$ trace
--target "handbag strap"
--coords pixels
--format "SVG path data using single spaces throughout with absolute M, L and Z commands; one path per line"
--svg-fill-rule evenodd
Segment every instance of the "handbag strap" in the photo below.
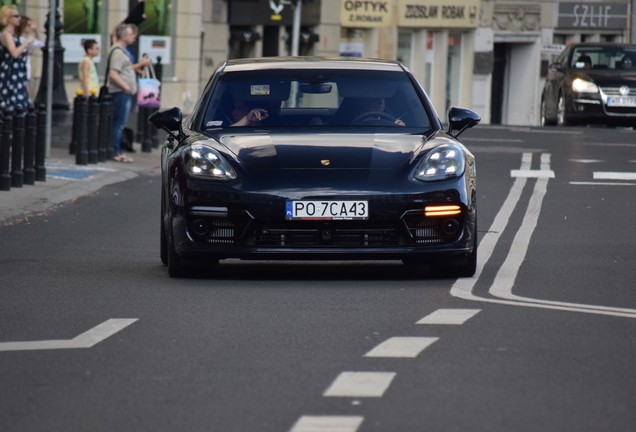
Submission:
M 156 77 L 152 61 L 150 61 L 149 64 L 144 67 L 143 72 L 143 77 L 145 78 L 149 78 L 156 79 Z M 143 56 L 147 57 L 146 55 Z
M 114 47 L 114 48 L 110 50 L 107 60 L 106 68 L 105 72 L 104 81 L 104 86 L 108 86 L 108 79 L 110 68 L 110 64 L 111 58 L 115 50 L 119 49 L 125 52 L 121 47 L 117 46 Z

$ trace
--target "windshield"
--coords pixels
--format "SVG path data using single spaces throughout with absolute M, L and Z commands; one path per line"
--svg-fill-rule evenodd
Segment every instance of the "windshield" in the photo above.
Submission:
M 571 60 L 571 67 L 578 69 L 615 70 L 633 70 L 634 66 L 632 62 L 636 61 L 636 50 L 627 48 L 617 47 L 611 47 L 582 47 L 574 50 Z
M 373 127 L 382 126 L 398 128 L 410 127 L 429 129 L 431 125 L 430 117 L 413 85 L 405 73 L 377 71 L 315 70 L 278 70 L 274 71 L 258 71 L 223 73 L 217 82 L 205 110 L 204 129 L 236 127 L 315 127 L 324 126 L 347 127 Z

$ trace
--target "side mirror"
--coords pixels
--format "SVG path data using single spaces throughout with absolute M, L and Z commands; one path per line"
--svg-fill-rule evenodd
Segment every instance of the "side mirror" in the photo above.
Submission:
M 555 62 L 550 65 L 549 68 L 559 72 L 564 72 L 565 69 L 561 63 L 559 63 Z
M 449 126 L 448 133 L 454 137 L 457 138 L 465 129 L 470 128 L 478 124 L 481 120 L 480 116 L 475 112 L 469 109 L 455 107 L 451 107 L 448 112 L 448 116 Z M 456 129 L 457 133 L 453 133 Z
M 148 122 L 158 128 L 163 129 L 179 141 L 185 137 L 182 127 L 183 114 L 179 107 L 173 107 L 171 108 L 167 108 L 161 109 L 151 114 L 148 118 Z

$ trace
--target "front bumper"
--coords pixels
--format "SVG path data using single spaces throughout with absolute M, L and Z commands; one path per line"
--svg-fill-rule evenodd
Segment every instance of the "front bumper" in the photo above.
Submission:
M 582 121 L 613 123 L 617 123 L 629 125 L 636 125 L 636 106 L 611 106 L 609 103 L 610 98 L 617 97 L 620 95 L 618 88 L 601 88 L 599 94 L 574 94 L 571 100 L 571 109 L 569 111 L 570 118 Z M 636 96 L 636 88 L 628 96 Z
M 369 220 L 341 221 L 289 221 L 284 219 L 285 198 L 256 194 L 237 197 L 223 196 L 213 202 L 193 202 L 182 206 L 172 204 L 169 221 L 175 252 L 184 258 L 297 259 L 328 260 L 333 259 L 415 259 L 422 262 L 461 260 L 472 252 L 475 246 L 476 212 L 474 201 L 462 200 L 465 195 L 450 189 L 421 194 L 364 196 L 369 201 L 370 215 Z M 426 205 L 456 203 L 462 208 L 460 215 L 426 217 L 423 210 Z

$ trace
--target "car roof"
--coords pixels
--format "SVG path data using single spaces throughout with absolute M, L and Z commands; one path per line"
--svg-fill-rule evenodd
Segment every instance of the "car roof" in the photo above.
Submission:
M 623 48 L 636 49 L 636 44 L 617 43 L 607 42 L 583 42 L 581 43 L 576 43 L 568 46 L 568 48 Z
M 329 69 L 389 71 L 403 71 L 402 67 L 397 61 L 364 58 L 340 57 L 309 57 L 305 56 L 293 57 L 276 57 L 248 58 L 228 60 L 223 68 L 223 72 L 286 69 L 294 70 L 299 69 Z

